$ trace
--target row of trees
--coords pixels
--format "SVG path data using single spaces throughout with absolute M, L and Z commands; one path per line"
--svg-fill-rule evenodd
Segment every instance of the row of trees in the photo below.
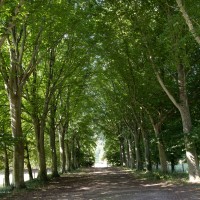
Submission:
M 14 187 L 19 188 L 24 187 L 24 164 L 25 160 L 31 175 L 31 165 L 38 166 L 40 170 L 39 177 L 42 181 L 47 179 L 47 165 L 51 165 L 53 176 L 58 176 L 58 165 L 62 172 L 92 162 L 95 143 L 95 133 L 104 131 L 106 137 L 107 157 L 114 163 L 120 156 L 119 163 L 139 169 L 152 170 L 152 162 L 160 163 L 163 171 L 167 172 L 167 161 L 171 161 L 172 167 L 178 159 L 183 158 L 183 151 L 186 152 L 190 181 L 198 180 L 199 176 L 198 162 L 199 126 L 199 30 L 198 21 L 200 16 L 195 12 L 200 3 L 187 1 L 186 7 L 180 0 L 160 1 L 151 0 L 145 1 L 131 1 L 127 0 L 115 1 L 106 0 L 102 1 L 93 0 L 89 1 L 42 1 L 36 0 L 28 1 L 18 0 L 9 2 L 1 1 L 0 7 L 1 23 L 0 49 L 1 93 L 1 153 L 4 157 L 7 181 L 9 172 L 9 154 L 13 151 L 13 167 Z M 11 127 L 8 122 L 8 114 L 9 110 Z
M 63 173 L 69 170 L 74 169 L 82 165 L 91 165 L 94 161 L 93 153 L 95 145 L 95 140 L 91 125 L 92 119 L 92 111 L 88 105 L 90 101 L 90 95 L 87 87 L 91 70 L 89 66 L 91 55 L 87 50 L 88 46 L 85 30 L 87 25 L 85 21 L 77 20 L 87 14 L 83 12 L 84 6 L 80 1 L 80 5 L 73 2 L 45 1 L 14 1 L 6 2 L 2 1 L 1 8 L 2 32 L 1 39 L 0 60 L 1 82 L 1 144 L 2 149 L 1 153 L 5 160 L 5 185 L 9 185 L 9 177 L 10 153 L 13 152 L 13 161 L 12 165 L 13 173 L 13 183 L 16 188 L 21 188 L 25 186 L 24 181 L 24 163 L 26 163 L 31 179 L 32 177 L 31 166 L 39 167 L 39 178 L 44 181 L 47 180 L 47 164 L 51 168 L 53 176 L 58 176 L 59 167 Z M 11 126 L 9 124 L 9 110 Z M 87 100 L 84 98 L 88 92 Z
M 104 95 L 109 98 L 108 109 L 110 110 L 112 125 L 108 127 L 108 132 L 115 132 L 115 136 L 112 134 L 108 134 L 107 149 L 107 154 L 111 161 L 120 151 L 121 160 L 116 162 L 126 163 L 127 166 L 135 166 L 141 170 L 144 165 L 147 170 L 152 170 L 152 161 L 156 162 L 156 152 L 159 156 L 162 171 L 167 172 L 167 161 L 171 162 L 173 170 L 176 161 L 186 157 L 190 181 L 195 181 L 199 180 L 199 164 L 198 159 L 199 151 L 197 147 L 199 146 L 199 114 L 198 110 L 199 86 L 199 25 L 198 27 L 199 16 L 195 11 L 198 1 L 195 5 L 189 1 L 183 4 L 182 1 L 104 1 L 104 8 L 101 13 L 102 21 L 96 24 L 101 35 L 101 42 L 99 48 L 102 58 L 105 60 L 104 67 L 110 83 L 104 86 Z M 184 157 L 182 151 L 186 152 Z M 155 144 L 157 145 L 156 151 Z

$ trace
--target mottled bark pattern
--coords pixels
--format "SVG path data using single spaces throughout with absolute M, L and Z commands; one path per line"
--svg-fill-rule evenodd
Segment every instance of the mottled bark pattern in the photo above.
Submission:
M 185 139 L 186 155 L 187 162 L 188 164 L 189 180 L 193 182 L 194 181 L 199 181 L 199 164 L 195 146 L 193 142 L 190 138 L 190 133 L 192 129 L 192 125 L 190 113 L 186 88 L 185 72 L 184 68 L 182 64 L 181 64 L 177 66 L 178 76 L 179 92 L 180 98 L 179 111 L 181 115 L 182 123 L 183 127 L 183 131 Z

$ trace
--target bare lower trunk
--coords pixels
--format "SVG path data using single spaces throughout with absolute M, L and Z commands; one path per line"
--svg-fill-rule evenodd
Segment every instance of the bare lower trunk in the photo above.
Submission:
M 168 171 L 167 165 L 167 161 L 165 151 L 164 146 L 162 142 L 163 141 L 158 141 L 158 142 L 157 146 L 158 144 L 159 158 L 161 167 L 161 171 L 165 173 L 169 172 Z
M 8 156 L 7 149 L 6 145 L 4 145 L 4 164 L 5 174 L 4 172 L 5 178 L 5 184 L 6 188 L 8 186 L 10 186 L 9 173 L 10 175 L 9 168 L 9 160 Z
M 69 145 L 69 141 L 68 139 L 65 143 L 65 148 L 66 162 L 66 169 L 67 171 L 71 171 L 72 170 L 72 166 L 71 153 Z
M 40 170 L 39 171 L 38 178 L 43 181 L 47 181 L 47 176 L 46 161 L 45 151 L 44 144 L 44 136 L 43 134 L 40 138 L 40 141 L 38 141 L 39 145 L 37 146 L 39 146 L 38 150 L 39 160 L 39 166 Z
M 127 154 L 126 159 L 126 166 L 130 168 L 131 166 L 131 161 L 130 150 L 129 143 L 129 139 L 127 139 L 126 142 L 126 156 Z
M 29 151 L 28 144 L 26 144 L 25 149 L 26 153 L 27 167 L 30 181 L 31 180 L 33 180 L 33 176 L 32 169 L 30 161 Z
M 52 164 L 52 177 L 59 177 L 57 165 L 57 158 L 56 145 L 55 138 L 56 140 L 55 131 L 56 131 L 55 128 L 55 117 L 56 109 L 53 105 L 51 108 L 51 115 L 50 119 L 51 117 L 50 128 L 50 146 L 51 150 Z
M 125 152 L 124 139 L 123 137 L 119 137 L 120 145 L 120 156 L 121 164 L 122 166 L 126 165 L 126 156 Z
M 21 101 L 22 95 L 20 89 L 19 89 L 15 91 L 15 95 L 12 91 L 9 91 L 10 112 L 11 114 L 11 123 L 12 133 L 15 140 L 14 146 L 13 157 L 13 182 L 15 187 L 17 188 L 21 188 L 25 187 L 24 178 L 24 146 L 22 129 L 21 122 Z
M 66 172 L 66 158 L 65 143 L 65 131 L 63 127 L 60 127 L 59 134 L 59 138 L 60 152 L 61 168 L 61 172 L 64 173 Z
M 77 162 L 76 147 L 76 139 L 77 138 L 73 137 L 72 142 L 72 152 L 71 150 L 72 156 L 71 155 L 72 159 L 72 169 L 76 169 L 77 167 Z
M 144 150 L 145 164 L 147 172 L 148 171 L 152 171 L 152 166 L 150 152 L 149 141 L 148 134 L 141 126 L 142 137 L 143 135 Z
M 189 111 L 188 109 L 183 109 L 183 107 L 180 111 L 181 113 L 183 128 L 185 139 L 186 156 L 188 167 L 189 179 L 191 182 L 195 181 L 199 181 L 200 177 L 199 176 L 199 163 L 197 154 L 196 149 L 196 148 L 193 141 L 191 141 L 190 136 L 191 127 L 192 127 Z
M 162 138 L 161 138 L 159 129 L 160 129 L 159 125 L 154 125 L 154 129 L 157 140 L 158 151 L 159 153 L 159 158 L 161 167 L 161 171 L 165 173 L 167 173 L 168 170 L 167 165 L 167 159 L 164 146 L 163 143 Z
M 43 181 L 46 181 L 47 179 L 46 161 L 45 155 L 44 140 L 44 135 L 42 129 L 41 131 L 41 126 L 39 120 L 40 119 L 35 118 L 34 121 L 34 125 L 36 137 L 37 147 L 38 155 L 39 165 L 39 169 L 38 178 Z
M 139 136 L 136 132 L 136 134 L 134 134 L 135 147 L 136 161 L 136 169 L 138 170 L 142 170 L 143 169 L 143 165 L 142 162 L 140 149 L 139 140 Z
M 183 130 L 184 135 L 185 139 L 186 156 L 188 167 L 189 179 L 191 182 L 195 181 L 199 181 L 199 164 L 195 145 L 193 140 L 192 142 L 191 135 L 192 125 L 189 107 L 187 94 L 186 85 L 186 81 L 185 72 L 184 68 L 182 64 L 181 64 L 177 66 L 178 76 L 179 89 L 180 101 L 181 102 L 178 107 L 179 111 L 181 115 Z
M 131 134 L 131 140 L 129 140 L 130 155 L 130 161 L 131 161 L 130 165 L 131 169 L 135 168 L 135 156 L 134 145 L 135 145 Z

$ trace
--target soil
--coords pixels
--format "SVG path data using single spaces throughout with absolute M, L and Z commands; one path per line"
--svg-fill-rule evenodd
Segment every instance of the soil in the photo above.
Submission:
M 29 191 L 17 193 L 9 197 L 3 198 L 5 200 L 63 200 L 110 200 L 108 199 L 117 200 L 196 200 L 200 199 L 200 185 L 196 184 L 171 184 L 166 182 L 156 181 L 149 181 L 136 178 L 130 171 L 117 168 L 90 168 L 78 173 L 73 173 L 62 175 L 62 177 L 57 178 L 51 181 L 43 187 L 33 191 Z

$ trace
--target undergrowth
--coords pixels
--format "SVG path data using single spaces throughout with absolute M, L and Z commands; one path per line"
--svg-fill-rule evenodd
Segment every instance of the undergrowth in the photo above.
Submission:
M 178 172 L 168 173 L 164 173 L 160 171 L 148 172 L 140 171 L 142 172 L 138 171 L 133 171 L 135 177 L 140 179 L 156 181 L 157 180 L 163 181 L 167 181 L 177 183 L 187 183 L 188 179 L 188 174 L 186 173 Z
M 19 192 L 21 192 L 19 193 L 28 191 L 32 190 L 35 190 L 43 187 L 49 182 L 47 181 L 42 181 L 36 178 L 35 179 L 27 181 L 25 181 L 25 185 L 26 187 L 22 189 L 15 189 L 13 185 L 11 184 L 10 186 L 6 187 L 0 187 L 0 198 L 11 195 L 15 194 Z M 49 174 L 48 176 L 48 180 L 52 179 L 51 178 Z

